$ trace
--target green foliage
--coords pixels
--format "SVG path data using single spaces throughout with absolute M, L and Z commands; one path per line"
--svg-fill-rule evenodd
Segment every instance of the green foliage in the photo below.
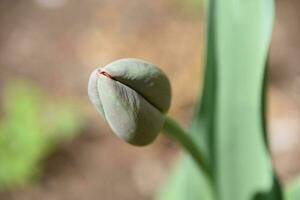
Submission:
M 201 200 L 208 200 L 212 199 L 223 200 L 260 200 L 264 199 L 273 200 L 282 199 L 280 187 L 274 175 L 269 154 L 264 139 L 263 94 L 264 77 L 266 61 L 273 23 L 273 0 L 226 0 L 209 0 L 208 5 L 208 14 L 205 77 L 204 87 L 201 98 L 196 106 L 195 114 L 191 127 L 191 135 L 205 154 L 207 161 L 213 170 L 214 178 L 212 183 L 205 179 L 203 172 L 199 171 L 193 160 L 187 155 L 180 161 L 179 165 L 162 191 L 160 199 L 165 200 Z
M 214 200 L 214 193 L 209 181 L 206 178 L 206 177 L 189 155 L 186 154 L 180 161 L 172 172 L 167 182 L 162 188 L 160 193 L 157 199 L 162 200 Z
M 24 82 L 14 82 L 7 87 L 2 95 L 4 103 L 4 115 L 0 122 L 0 188 L 7 188 L 13 186 L 24 184 L 38 177 L 42 170 L 42 162 L 60 143 L 71 139 L 79 133 L 79 128 L 83 125 L 82 120 L 75 104 L 68 101 L 56 100 L 58 101 L 51 100 L 38 88 L 31 84 Z

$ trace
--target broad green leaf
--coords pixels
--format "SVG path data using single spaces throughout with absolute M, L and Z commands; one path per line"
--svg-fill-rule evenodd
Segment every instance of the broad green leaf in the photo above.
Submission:
M 179 161 L 181 161 L 172 172 L 172 176 L 168 179 L 166 183 L 161 190 L 160 196 L 156 199 L 163 200 L 214 200 L 213 195 L 211 187 L 203 174 L 199 170 L 198 166 L 196 166 L 194 162 L 188 155 L 184 155 L 184 157 Z
M 266 61 L 273 23 L 274 7 L 272 0 L 209 0 L 208 4 L 209 15 L 208 19 L 205 76 L 204 87 L 201 99 L 196 107 L 194 118 L 191 127 L 192 136 L 205 154 L 208 162 L 214 172 L 216 199 L 221 200 L 273 200 L 282 199 L 280 188 L 273 171 L 269 154 L 264 139 L 264 128 L 262 94 Z M 164 195 L 173 193 L 172 197 L 165 199 L 181 199 L 176 196 L 188 197 L 192 200 L 207 199 L 202 195 L 212 190 L 209 186 L 204 187 L 197 166 L 187 157 L 181 161 L 178 171 L 174 173 L 170 180 L 171 184 L 164 191 Z M 190 198 L 190 192 L 194 193 L 194 198 Z M 188 190 L 185 185 L 189 185 Z M 180 186 L 182 190 L 177 190 Z
M 219 199 L 226 200 L 237 200 L 264 199 L 268 198 L 273 187 L 273 172 L 268 151 L 265 145 L 263 136 L 262 97 L 263 81 L 267 55 L 273 23 L 273 4 L 272 0 L 230 0 L 224 1 L 218 0 L 216 7 L 216 42 L 217 72 L 218 81 L 217 86 L 217 95 L 215 117 L 214 148 L 215 161 L 214 165 Z M 280 199 L 280 196 L 277 197 L 271 199 Z

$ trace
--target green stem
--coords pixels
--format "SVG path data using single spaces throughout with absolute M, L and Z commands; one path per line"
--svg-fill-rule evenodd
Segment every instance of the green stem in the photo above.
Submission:
M 164 124 L 163 131 L 166 135 L 180 144 L 190 155 L 194 160 L 198 166 L 211 181 L 212 179 L 212 173 L 207 163 L 205 162 L 203 154 L 192 139 L 178 123 L 170 117 L 166 116 L 166 119 Z

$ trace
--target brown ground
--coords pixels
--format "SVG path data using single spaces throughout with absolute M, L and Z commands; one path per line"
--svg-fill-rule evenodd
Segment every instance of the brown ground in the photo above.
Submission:
M 300 15 L 299 11 L 300 7 L 300 1 L 296 0 L 277 0 L 276 17 L 275 27 L 271 44 L 271 49 L 269 63 L 270 63 L 269 74 L 270 79 L 269 118 L 269 132 L 271 139 L 271 147 L 273 154 L 274 162 L 281 179 L 285 182 L 289 181 L 299 174 L 300 168 L 300 147 L 300 98 L 299 94 L 300 83 L 299 78 L 300 70 L 299 66 L 300 60 L 300 41 L 299 36 L 300 28 L 299 23 Z
M 0 2 L 0 23 L 2 28 L 0 34 L 0 82 L 4 83 L 9 79 L 19 77 L 34 80 L 46 90 L 57 96 L 72 96 L 82 102 L 88 118 L 88 126 L 81 137 L 61 149 L 46 162 L 46 171 L 42 180 L 33 185 L 0 193 L 0 200 L 39 200 L 67 200 L 86 199 L 117 200 L 152 199 L 163 179 L 168 173 L 170 162 L 175 159 L 177 152 L 175 145 L 165 138 L 161 138 L 149 147 L 141 148 L 132 147 L 117 139 L 102 121 L 88 100 L 86 88 L 90 72 L 95 68 L 122 57 L 139 57 L 161 66 L 171 79 L 173 87 L 173 101 L 170 113 L 184 124 L 189 120 L 200 78 L 201 48 L 201 15 L 187 16 L 170 1 L 156 1 L 140 0 L 124 1 L 120 0 L 82 1 L 77 0 L 71 1 L 55 0 L 62 3 L 61 7 L 53 8 L 42 7 L 38 2 L 48 2 L 44 0 L 13 2 L 8 0 Z
M 125 144 L 112 135 L 106 124 L 104 124 L 87 99 L 86 88 L 89 74 L 96 66 L 100 66 L 121 57 L 138 57 L 152 62 L 163 68 L 170 78 L 173 86 L 173 100 L 170 114 L 184 124 L 188 123 L 200 80 L 200 70 L 202 41 L 201 14 L 189 15 L 193 10 L 184 10 L 171 0 L 152 1 L 144 0 L 88 0 L 84 1 L 74 0 L 53 0 L 54 5 L 45 0 L 15 1 L 1 0 L 0 5 L 0 85 L 4 84 L 7 80 L 18 77 L 34 80 L 46 90 L 57 96 L 71 96 L 82 102 L 88 119 L 88 126 L 79 138 L 59 149 L 57 153 L 47 160 L 45 174 L 39 182 L 30 186 L 0 193 L 0 200 L 86 200 L 117 200 L 152 199 L 163 179 L 168 173 L 171 164 L 178 155 L 176 146 L 165 138 L 161 137 L 153 145 L 143 148 L 138 148 Z M 287 181 L 296 175 L 300 169 L 298 149 L 299 133 L 299 115 L 296 100 L 291 98 L 293 93 L 286 93 L 278 79 L 273 78 L 270 96 L 270 124 L 271 144 L 274 160 L 282 180 Z M 287 66 L 276 60 L 278 48 L 284 46 L 282 36 L 274 34 L 271 59 L 274 59 L 271 70 L 272 77 L 276 77 L 278 67 Z M 282 31 L 280 24 L 276 24 L 276 33 Z M 282 10 L 278 13 L 283 13 L 286 6 L 282 5 Z M 289 60 L 287 56 L 279 60 Z

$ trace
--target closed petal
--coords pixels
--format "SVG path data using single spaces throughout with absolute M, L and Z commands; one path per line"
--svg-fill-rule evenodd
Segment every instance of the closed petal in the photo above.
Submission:
M 113 62 L 105 66 L 104 69 L 106 71 L 115 79 L 131 88 L 136 91 L 141 95 L 149 102 L 159 110 L 164 113 L 166 113 L 170 107 L 171 97 L 171 87 L 168 79 L 166 75 L 158 68 L 152 64 L 145 61 L 139 59 L 129 58 L 125 58 Z
M 103 75 L 100 75 L 98 83 L 98 88 L 105 116 L 107 121 L 112 129 L 119 137 L 132 144 L 140 146 L 148 144 L 152 142 L 157 136 L 162 128 L 164 121 L 164 115 L 156 108 L 147 101 L 144 97 L 139 94 L 134 90 L 124 84 Z
M 97 74 L 97 73 L 99 69 L 95 69 L 90 76 L 89 82 L 88 85 L 88 95 L 90 100 L 97 110 L 101 115 L 103 118 L 104 120 L 105 118 L 103 107 L 100 98 L 99 93 L 98 86 L 97 82 L 99 81 Z

